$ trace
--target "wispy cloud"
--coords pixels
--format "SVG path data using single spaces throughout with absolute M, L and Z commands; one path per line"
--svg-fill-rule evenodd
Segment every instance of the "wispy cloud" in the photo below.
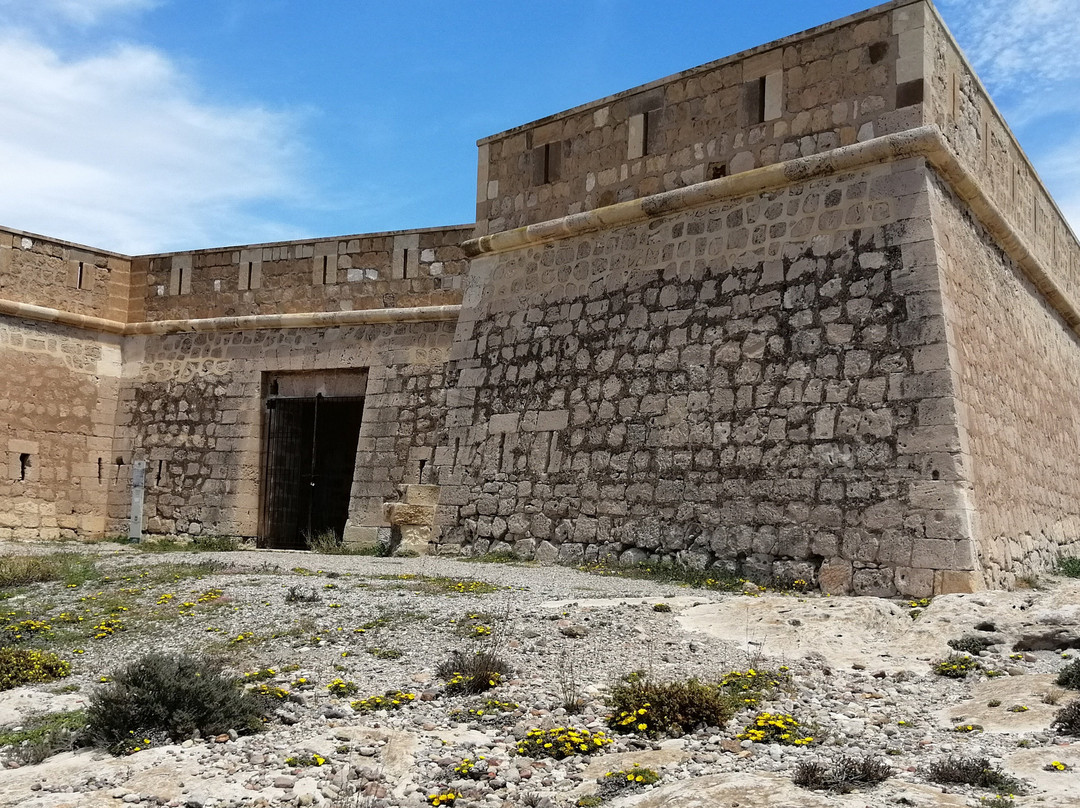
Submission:
M 1075 233 L 1080 236 L 1080 162 L 1076 159 L 1080 151 L 1080 137 L 1075 135 L 1060 142 L 1057 147 L 1046 154 L 1041 161 L 1040 172 L 1054 191 L 1055 199 L 1066 218 L 1071 223 Z
M 140 12 L 158 4 L 159 0 L 0 0 L 0 9 L 8 13 L 8 25 L 15 23 L 37 25 L 45 23 L 72 23 L 85 26 L 97 23 L 110 15 L 125 12 Z
M 292 134 L 298 127 L 297 116 L 256 106 L 224 106 L 203 101 L 197 88 L 164 54 L 144 47 L 117 45 L 91 58 L 67 58 L 24 32 L 0 38 L 0 86 L 4 86 L 4 123 L 0 130 L 0 164 L 5 167 L 4 192 L 0 199 L 0 223 L 120 251 L 133 252 L 281 237 L 284 230 L 247 212 L 254 203 L 296 198 L 301 151 Z M 89 6 L 134 4 L 137 0 L 97 0 Z
M 1080 43 L 1080 12 L 1076 0 L 943 0 L 942 5 L 953 31 L 962 42 L 969 57 L 984 80 L 1001 88 L 1016 87 L 1032 82 L 1054 82 L 1080 77 L 1080 63 L 1077 59 L 1077 48 Z

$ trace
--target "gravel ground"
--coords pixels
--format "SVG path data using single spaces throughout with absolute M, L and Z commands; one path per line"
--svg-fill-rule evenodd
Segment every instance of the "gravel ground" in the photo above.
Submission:
M 660 784 L 612 797 L 606 805 L 851 805 L 983 805 L 992 792 L 927 784 L 925 766 L 948 755 L 984 756 L 1028 783 L 1014 804 L 1080 805 L 1076 773 L 1043 771 L 1052 760 L 1080 768 L 1080 742 L 1048 730 L 1057 706 L 1041 702 L 1063 661 L 1060 649 L 1016 654 L 1011 648 L 1020 635 L 1050 629 L 1080 642 L 1080 583 L 1059 581 L 1047 592 L 936 598 L 918 620 L 936 619 L 943 640 L 969 632 L 974 623 L 996 623 L 983 664 L 1007 675 L 953 680 L 931 674 L 936 648 L 914 650 L 908 667 L 832 660 L 821 652 L 770 655 L 769 643 L 749 630 L 707 631 L 692 616 L 702 610 L 734 608 L 761 592 L 725 593 L 541 565 L 479 563 L 443 558 L 387 559 L 285 552 L 151 553 L 107 543 L 79 549 L 96 554 L 107 578 L 68 588 L 58 583 L 35 585 L 2 602 L 5 611 L 54 619 L 62 613 L 119 619 L 124 628 L 105 638 L 56 638 L 50 647 L 73 662 L 73 676 L 57 684 L 0 692 L 0 725 L 17 726 L 32 712 L 77 708 L 110 672 L 149 650 L 211 650 L 240 672 L 275 669 L 271 683 L 293 692 L 264 732 L 256 735 L 197 739 L 114 758 L 93 750 L 64 753 L 42 763 L 0 770 L 0 805 L 48 808 L 135 805 L 203 806 L 421 806 L 435 793 L 461 792 L 456 806 L 570 805 L 596 790 L 604 774 L 639 763 L 662 773 Z M 565 726 L 607 732 L 605 696 L 612 682 L 637 669 L 661 680 L 694 676 L 714 680 L 728 672 L 789 666 L 793 684 L 762 707 L 795 715 L 823 741 L 802 749 L 737 739 L 753 712 L 680 739 L 659 741 L 621 734 L 597 756 L 534 760 L 514 753 L 529 729 Z M 878 788 L 842 796 L 803 791 L 791 784 L 791 774 L 802 760 L 835 761 L 840 755 L 874 755 L 895 768 L 894 778 Z M 435 668 L 453 652 L 495 648 L 513 670 L 503 682 L 483 696 L 447 696 Z M 778 623 L 794 608 L 833 608 L 835 635 L 853 599 L 794 594 L 761 596 L 754 604 Z M 358 713 L 349 702 L 395 688 L 415 695 L 404 709 Z M 356 684 L 357 694 L 338 698 L 326 689 L 335 678 Z M 53 552 L 55 547 L 19 544 L 0 547 L 2 554 Z M 573 716 L 563 708 L 568 687 L 580 694 L 585 707 Z M 453 771 L 467 757 L 476 763 L 476 777 L 463 778 Z M 297 767 L 286 759 L 315 755 L 325 764 Z M 909 624 L 906 607 L 886 603 L 885 612 Z M 484 705 L 488 697 L 516 705 L 505 712 Z M 982 723 L 984 732 L 955 732 L 961 723 Z M 817 629 L 789 619 L 810 641 Z M 470 637 L 474 625 L 490 626 L 491 633 Z

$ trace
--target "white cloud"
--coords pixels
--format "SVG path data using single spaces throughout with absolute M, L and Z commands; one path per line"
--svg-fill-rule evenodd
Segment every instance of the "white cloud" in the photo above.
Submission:
M 91 25 L 97 23 L 107 16 L 120 12 L 135 12 L 144 10 L 155 6 L 159 0 L 0 0 L 0 9 L 8 13 L 8 23 L 29 23 L 64 22 L 82 25 Z
M 298 127 L 294 116 L 254 106 L 228 107 L 203 102 L 189 80 L 161 53 L 143 47 L 117 46 L 93 57 L 68 59 L 24 34 L 0 38 L 0 86 L 4 86 L 3 125 L 0 129 L 0 165 L 4 166 L 3 193 L 0 197 L 0 224 L 120 251 L 138 252 L 285 237 L 282 230 L 245 212 L 256 203 L 296 199 L 299 150 L 292 134 Z M 95 0 L 90 6 L 118 5 L 123 0 Z
M 942 5 L 949 23 L 981 77 L 991 86 L 1017 87 L 1030 82 L 1057 81 L 1080 77 L 1080 63 L 1075 56 L 1080 41 L 1080 11 L 1075 0 L 944 0 Z

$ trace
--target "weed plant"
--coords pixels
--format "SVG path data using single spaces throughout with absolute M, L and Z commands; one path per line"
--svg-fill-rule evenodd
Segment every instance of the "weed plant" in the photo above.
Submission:
M 962 679 L 967 677 L 969 673 L 980 669 L 980 664 L 974 657 L 964 654 L 952 654 L 934 665 L 933 672 L 941 677 Z
M 974 656 L 976 656 L 993 644 L 992 640 L 984 636 L 968 634 L 956 639 L 952 639 L 947 642 L 948 646 L 956 651 Z
M 578 675 L 578 668 L 574 653 L 563 648 L 559 654 L 556 675 L 561 698 L 561 705 L 568 714 L 578 714 L 584 706 Z
M 774 743 L 795 746 L 808 746 L 815 741 L 812 729 L 804 725 L 792 715 L 781 713 L 759 712 L 754 718 L 751 724 L 747 725 L 736 737 L 739 739 L 762 743 Z
M 606 799 L 625 792 L 639 790 L 647 786 L 653 785 L 660 781 L 661 777 L 658 772 L 635 763 L 630 769 L 607 772 L 600 781 L 597 796 Z
M 947 785 L 962 784 L 1010 794 L 1023 794 L 1025 790 L 1021 782 L 991 764 L 988 758 L 965 758 L 951 756 L 932 763 L 926 771 L 927 778 L 936 783 Z
M 580 568 L 586 572 L 598 575 L 649 580 L 679 586 L 720 591 L 741 591 L 746 581 L 722 570 L 698 570 L 675 564 L 645 564 L 624 566 L 618 565 L 596 564 Z
M 735 700 L 716 686 L 693 679 L 669 682 L 654 682 L 646 678 L 635 677 L 633 681 L 621 681 L 612 688 L 610 703 L 613 711 L 607 723 L 613 731 L 623 733 L 636 733 L 652 737 L 668 736 L 676 738 L 703 727 L 723 727 L 735 713 Z
M 377 659 L 386 660 L 394 660 L 399 659 L 404 656 L 404 652 L 400 649 L 391 647 L 382 647 L 372 646 L 365 649 L 368 653 Z
M 0 732 L 0 747 L 7 758 L 21 765 L 31 765 L 36 764 L 56 754 L 72 750 L 79 744 L 86 725 L 86 712 L 81 710 L 39 715 L 25 721 L 19 729 Z
M 416 696 L 412 693 L 408 693 L 398 690 L 390 690 L 381 695 L 376 695 L 351 702 L 351 707 L 356 711 L 362 713 L 373 712 L 377 710 L 394 710 L 399 709 L 415 701 Z
M 204 657 L 151 653 L 133 662 L 112 676 L 110 682 L 91 696 L 87 713 L 90 737 L 94 744 L 116 753 L 130 751 L 132 741 L 138 743 L 145 736 L 177 741 L 191 737 L 195 732 L 212 736 L 233 729 L 242 734 L 258 731 L 269 706 L 268 702 L 244 688 L 240 680 L 227 674 L 219 663 Z
M 307 538 L 308 549 L 314 553 L 330 555 L 361 555 L 366 556 L 389 557 L 391 554 L 389 545 L 381 542 L 377 543 L 371 547 L 355 545 L 345 542 L 332 531 L 326 531 Z
M 314 587 L 307 587 L 300 585 L 291 585 L 285 595 L 285 603 L 289 604 L 302 603 L 313 603 L 321 601 L 321 597 Z
M 731 671 L 723 676 L 718 685 L 721 691 L 738 700 L 738 703 L 747 707 L 756 707 L 763 698 L 776 689 L 791 684 L 791 677 L 785 665 L 775 671 L 764 669 L 751 668 L 745 671 Z
M 478 694 L 498 685 L 503 677 L 510 669 L 508 664 L 493 650 L 483 650 L 472 654 L 456 651 L 437 667 L 436 674 L 446 681 L 445 691 L 448 695 L 469 694 Z
M 882 761 L 869 755 L 860 759 L 845 755 L 838 758 L 828 766 L 816 761 L 803 761 L 798 764 L 793 775 L 794 782 L 801 787 L 814 790 L 825 790 L 841 793 L 848 793 L 862 787 L 872 787 L 893 776 L 894 770 Z
M 476 595 L 489 594 L 499 591 L 504 588 L 485 581 L 472 579 L 443 576 L 430 576 L 419 574 L 405 573 L 403 574 L 390 574 L 377 576 L 380 580 L 399 581 L 412 590 L 429 594 L 472 594 Z
M 1076 737 L 1080 737 L 1080 699 L 1075 699 L 1058 711 L 1057 712 L 1051 726 L 1054 729 L 1060 734 Z
M 8 556 L 0 557 L 0 589 L 14 587 L 26 586 L 31 584 L 58 581 L 73 587 L 100 577 L 100 573 L 91 557 L 73 553 L 57 553 L 44 556 Z
M 516 748 L 517 754 L 536 758 L 549 757 L 559 760 L 576 755 L 587 756 L 600 751 L 614 741 L 601 731 L 593 732 L 588 730 L 569 727 L 556 727 L 548 729 L 533 729 L 528 731 L 523 739 L 519 740 Z
M 1076 660 L 1064 666 L 1059 673 L 1055 681 L 1058 686 L 1074 690 L 1080 690 L 1080 660 Z

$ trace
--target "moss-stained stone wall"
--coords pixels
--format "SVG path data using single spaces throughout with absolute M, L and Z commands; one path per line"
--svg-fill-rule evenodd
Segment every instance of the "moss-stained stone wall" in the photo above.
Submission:
M 830 591 L 919 593 L 974 584 L 969 522 L 960 482 L 959 440 L 955 425 L 939 415 L 953 405 L 923 163 L 912 161 L 812 182 L 617 229 L 476 260 L 459 327 L 449 381 L 449 441 L 437 457 L 445 496 L 446 543 L 481 550 L 497 547 L 577 563 L 611 556 L 626 561 L 673 558 L 698 567 L 725 566 L 760 575 L 776 574 L 818 579 Z M 935 580 L 935 570 L 959 570 L 956 581 Z

